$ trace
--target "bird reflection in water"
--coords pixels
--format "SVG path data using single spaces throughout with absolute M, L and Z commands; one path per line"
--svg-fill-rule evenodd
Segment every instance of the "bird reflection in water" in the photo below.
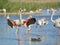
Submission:
M 26 35 L 26 40 L 28 41 L 29 45 L 33 45 L 31 43 L 31 34 L 30 36 L 31 31 L 29 31 Z
M 60 27 L 57 33 L 57 37 L 56 41 L 57 45 L 60 45 Z
M 19 32 L 20 28 L 21 27 L 17 27 L 17 33 L 18 45 L 23 45 L 23 42 L 21 38 L 22 38 L 20 34 L 20 30 Z
M 20 30 L 20 27 L 17 27 L 17 33 L 18 45 L 25 45 L 25 41 L 26 43 L 28 40 L 29 45 L 31 45 L 31 38 L 30 33 L 29 31 L 27 35 L 26 33 L 26 40 L 24 39 L 22 39 L 22 37 L 19 30 Z

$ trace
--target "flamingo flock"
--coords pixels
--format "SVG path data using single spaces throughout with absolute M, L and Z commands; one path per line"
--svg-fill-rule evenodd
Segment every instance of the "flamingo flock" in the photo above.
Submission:
M 9 15 L 6 16 L 7 18 L 7 23 L 12 29 L 14 26 L 19 27 L 23 25 L 26 27 L 28 27 L 28 32 L 30 32 L 31 26 L 36 23 L 38 25 L 41 27 L 42 26 L 44 26 L 48 24 L 48 22 L 46 18 L 47 17 L 44 17 L 38 20 L 35 20 L 37 19 L 32 17 L 32 16 L 27 17 L 29 18 L 23 19 L 22 20 L 22 16 L 23 10 L 20 9 L 19 11 L 20 19 L 15 20 L 11 19 L 10 19 Z M 50 9 L 48 9 L 47 12 L 49 12 L 51 15 L 51 20 L 54 24 L 55 27 L 60 28 L 60 18 L 53 20 L 53 16 L 55 15 L 56 10 L 52 8 Z M 6 15 L 6 10 L 4 8 L 3 10 L 5 14 Z M 34 41 L 35 40 L 40 40 L 40 38 L 38 39 L 33 39 L 35 38 L 31 39 Z M 31 10 L 30 14 L 32 12 Z M 24 11 L 26 10 L 25 8 Z M 41 9 L 40 11 L 42 11 Z M 18 29 L 19 31 L 19 28 Z
M 36 19 L 31 16 L 30 16 L 26 19 L 22 19 L 22 18 L 21 9 L 19 15 L 20 13 L 20 18 L 21 19 L 15 20 L 10 19 L 9 14 L 7 17 L 7 21 L 8 25 L 12 28 L 15 26 L 20 27 L 21 25 L 25 25 L 23 26 L 28 27 L 28 32 L 30 30 L 32 23 L 33 25 L 36 21 Z
M 26 9 L 22 10 L 20 8 L 19 12 L 20 18 L 21 19 L 15 20 L 10 19 L 9 14 L 7 17 L 7 21 L 8 25 L 12 28 L 15 26 L 20 27 L 18 26 L 24 25 L 26 28 L 27 26 L 29 31 L 33 23 L 34 25 L 35 23 L 40 26 L 44 26 L 44 25 L 48 24 L 48 22 L 44 16 L 42 19 L 38 20 L 35 19 L 37 18 L 32 18 L 34 17 L 30 16 L 26 19 L 22 19 L 22 12 L 25 11 L 26 11 Z M 51 15 L 51 21 L 53 22 L 55 27 L 59 27 L 60 29 L 60 18 L 59 18 L 55 20 L 53 20 L 53 15 L 55 14 L 56 10 L 52 8 L 51 9 L 47 9 L 47 13 L 48 11 Z M 4 14 L 6 15 L 6 9 L 3 9 Z M 41 11 L 43 10 L 41 9 L 40 9 Z
M 37 18 L 32 18 L 34 17 L 30 16 L 26 19 L 22 19 L 22 14 L 23 10 L 20 9 L 19 11 L 20 19 L 16 20 L 14 20 L 10 19 L 9 14 L 7 17 L 7 22 L 10 27 L 13 28 L 13 26 L 17 26 L 18 27 L 22 25 L 24 25 L 26 27 L 31 28 L 32 24 L 36 24 L 35 23 L 41 26 L 43 26 L 47 24 L 48 24 L 48 22 L 44 16 L 42 19 L 38 20 L 35 19 Z M 59 18 L 55 20 L 53 20 L 53 15 L 55 14 L 56 10 L 52 8 L 51 9 L 47 9 L 47 13 L 48 11 L 51 15 L 51 20 L 54 24 L 55 27 L 59 27 L 60 29 L 60 18 Z M 3 9 L 4 14 L 6 15 L 6 9 Z M 24 11 L 26 10 L 25 8 Z M 30 30 L 29 28 L 28 30 Z M 41 10 L 42 10 L 42 9 L 41 8 Z
M 13 28 L 13 26 L 17 26 L 18 27 L 22 25 L 24 25 L 26 27 L 30 28 L 32 25 L 32 24 L 36 24 L 35 23 L 39 25 L 39 26 L 43 26 L 47 24 L 48 24 L 48 22 L 45 17 L 41 18 L 43 19 L 37 20 L 31 16 L 30 16 L 26 19 L 22 19 L 22 14 L 20 14 L 24 11 L 22 10 L 19 11 L 20 17 L 20 19 L 16 20 L 11 20 L 9 16 L 7 16 L 7 21 L 9 26 Z M 54 14 L 55 14 L 56 10 L 52 8 L 47 10 L 51 15 L 51 20 L 54 24 L 55 27 L 60 27 L 60 18 L 59 18 L 55 20 L 52 19 Z M 3 10 L 6 12 L 4 8 Z M 25 8 L 25 10 L 26 10 L 26 9 Z M 30 30 L 31 29 L 29 29 L 29 30 Z
M 19 27 L 23 25 L 26 27 L 28 27 L 27 32 L 25 33 L 29 33 L 31 29 L 32 24 L 36 24 L 35 23 L 39 25 L 39 26 L 43 26 L 47 24 L 48 24 L 48 22 L 44 16 L 42 19 L 38 20 L 37 21 L 35 17 L 34 19 L 31 15 L 26 19 L 22 19 L 22 16 L 23 10 L 20 9 L 19 11 L 20 19 L 14 20 L 10 19 L 9 15 L 5 16 L 7 17 L 7 23 L 12 29 L 14 26 Z M 18 27 L 18 29 L 19 29 L 19 28 Z M 18 30 L 17 29 L 17 31 L 18 31 Z
M 8 25 L 12 27 L 13 29 L 13 26 L 18 26 L 18 27 L 22 25 L 26 26 L 30 28 L 32 24 L 36 24 L 35 23 L 41 26 L 42 26 L 48 23 L 48 22 L 44 16 L 42 19 L 38 20 L 37 22 L 36 19 L 31 16 L 30 15 L 27 19 L 23 20 L 25 19 L 22 19 L 21 10 L 20 12 L 20 20 L 11 20 L 9 16 L 7 16 L 7 19 Z

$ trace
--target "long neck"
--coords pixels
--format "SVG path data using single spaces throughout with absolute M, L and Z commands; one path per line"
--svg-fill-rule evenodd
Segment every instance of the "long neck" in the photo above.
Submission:
M 53 19 L 53 15 L 55 14 L 52 14 L 51 16 L 51 20 L 54 24 L 55 22 Z
M 20 12 L 20 20 L 22 20 L 22 14 Z
M 22 14 L 20 12 L 20 19 L 22 25 Z

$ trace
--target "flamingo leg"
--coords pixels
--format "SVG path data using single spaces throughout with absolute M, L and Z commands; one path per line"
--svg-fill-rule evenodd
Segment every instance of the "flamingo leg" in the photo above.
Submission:
M 31 29 L 31 26 L 29 25 L 27 30 L 26 33 L 29 34 Z
M 17 25 L 17 30 L 16 31 L 17 33 L 18 45 L 20 45 L 20 36 L 19 27 Z
M 57 43 L 57 45 L 60 45 L 60 28 L 58 31 Z
M 20 33 L 19 32 L 19 29 L 21 29 L 17 26 L 16 34 Z

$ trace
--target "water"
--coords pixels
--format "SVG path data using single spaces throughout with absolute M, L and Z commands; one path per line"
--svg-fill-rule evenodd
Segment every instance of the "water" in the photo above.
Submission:
M 18 33 L 16 32 L 17 28 L 18 27 L 14 27 L 13 29 L 7 25 L 7 22 L 6 17 L 2 16 L 0 16 L 0 45 L 59 45 L 60 43 L 59 44 L 60 40 L 60 34 L 59 30 L 60 30 L 59 28 L 55 28 L 53 25 L 53 24 L 50 19 L 50 17 L 51 17 L 49 13 L 47 14 L 46 10 L 44 10 L 42 14 L 32 14 L 35 19 L 36 17 L 36 20 L 43 18 L 41 17 L 46 17 L 48 21 L 48 24 L 42 27 L 38 26 L 40 25 L 33 24 L 33 26 L 32 26 L 30 31 L 32 31 L 30 33 L 26 34 L 27 29 L 28 28 L 23 26 L 23 24 L 19 29 Z M 32 38 L 37 38 L 40 37 L 41 39 L 41 41 L 40 42 L 36 41 L 34 42 L 29 40 Z M 59 13 L 57 12 L 56 11 L 54 18 L 54 19 L 58 19 L 56 18 L 60 17 Z M 16 20 L 14 19 L 19 19 L 19 16 L 10 16 L 11 19 Z M 29 16 L 23 16 L 23 19 L 25 19 Z

